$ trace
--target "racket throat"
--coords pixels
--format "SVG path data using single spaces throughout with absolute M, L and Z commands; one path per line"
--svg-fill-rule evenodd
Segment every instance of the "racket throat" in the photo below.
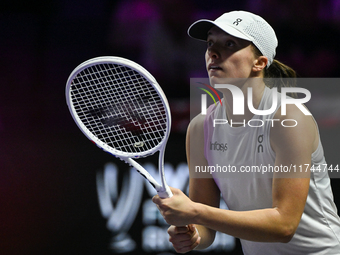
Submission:
M 137 162 L 130 158 L 126 158 L 125 161 L 126 162 L 130 165 L 135 168 L 137 172 L 143 176 L 146 180 L 148 180 L 151 185 L 155 188 L 157 192 L 160 190 L 162 190 L 162 186 L 158 184 L 156 180 L 139 164 Z
M 163 149 L 162 147 L 159 153 L 159 161 L 158 159 L 159 165 L 159 172 L 161 179 L 162 185 L 161 190 L 157 190 L 158 194 L 161 198 L 169 198 L 173 196 L 169 186 L 167 185 L 165 177 L 164 164 L 165 145 L 164 143 Z

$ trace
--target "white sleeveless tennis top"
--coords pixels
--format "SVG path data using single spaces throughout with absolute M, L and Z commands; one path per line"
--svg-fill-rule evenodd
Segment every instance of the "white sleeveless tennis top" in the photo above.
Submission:
M 205 156 L 209 166 L 213 166 L 215 171 L 212 175 L 221 192 L 224 200 L 230 210 L 241 211 L 268 208 L 272 208 L 272 173 L 268 173 L 269 165 L 274 166 L 275 154 L 270 145 L 270 128 L 273 122 L 268 120 L 273 119 L 276 111 L 282 105 L 279 95 L 277 109 L 272 115 L 263 116 L 255 115 L 250 122 L 238 127 L 233 127 L 228 124 L 218 124 L 213 127 L 214 119 L 227 120 L 224 101 L 222 107 L 220 104 L 212 105 L 208 108 L 204 124 Z M 273 255 L 280 254 L 284 255 L 313 254 L 340 254 L 340 219 L 337 213 L 337 209 L 333 201 L 333 196 L 327 171 L 313 171 L 311 175 L 309 193 L 301 220 L 294 236 L 289 243 L 269 243 L 241 240 L 243 251 L 245 255 L 263 255 L 268 254 Z M 312 155 L 312 163 L 316 166 L 321 164 L 321 169 L 326 162 L 324 156 L 321 140 L 316 150 Z M 270 109 L 272 105 L 271 90 L 266 87 L 261 101 L 258 110 Z M 264 170 L 267 165 L 267 170 L 265 174 L 254 172 L 258 169 Z M 277 120 L 273 125 L 282 125 Z M 260 126 L 263 122 L 263 127 L 250 127 L 253 126 Z M 295 123 L 288 123 L 284 125 L 291 125 Z M 300 171 L 298 167 L 296 171 Z M 227 171 L 235 171 L 231 173 Z

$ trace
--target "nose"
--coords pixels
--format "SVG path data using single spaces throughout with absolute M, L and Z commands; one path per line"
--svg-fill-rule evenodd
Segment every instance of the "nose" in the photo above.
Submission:
M 214 45 L 209 47 L 208 46 L 207 52 L 208 56 L 213 59 L 219 58 L 220 55 L 219 52 L 218 48 Z

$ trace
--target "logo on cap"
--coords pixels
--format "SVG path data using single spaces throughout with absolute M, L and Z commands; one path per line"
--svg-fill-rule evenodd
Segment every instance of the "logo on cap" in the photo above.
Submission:
M 232 23 L 235 24 L 236 26 L 243 20 L 239 18 L 238 18 Z

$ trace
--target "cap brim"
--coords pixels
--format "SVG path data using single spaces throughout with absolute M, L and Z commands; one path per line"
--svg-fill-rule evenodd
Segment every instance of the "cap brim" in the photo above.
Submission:
M 215 26 L 214 22 L 209 20 L 203 19 L 195 22 L 189 27 L 188 31 L 188 35 L 193 38 L 196 39 L 206 41 L 207 39 L 207 34 L 210 29 L 214 26 Z
M 248 41 L 252 41 L 252 38 L 249 37 L 233 27 L 230 26 L 225 24 L 220 24 L 216 22 L 210 20 L 204 19 L 195 22 L 189 27 L 188 31 L 188 35 L 193 38 L 196 39 L 200 40 L 205 41 L 207 40 L 208 32 L 213 26 L 217 26 L 218 27 L 227 33 L 235 37 L 243 39 Z

